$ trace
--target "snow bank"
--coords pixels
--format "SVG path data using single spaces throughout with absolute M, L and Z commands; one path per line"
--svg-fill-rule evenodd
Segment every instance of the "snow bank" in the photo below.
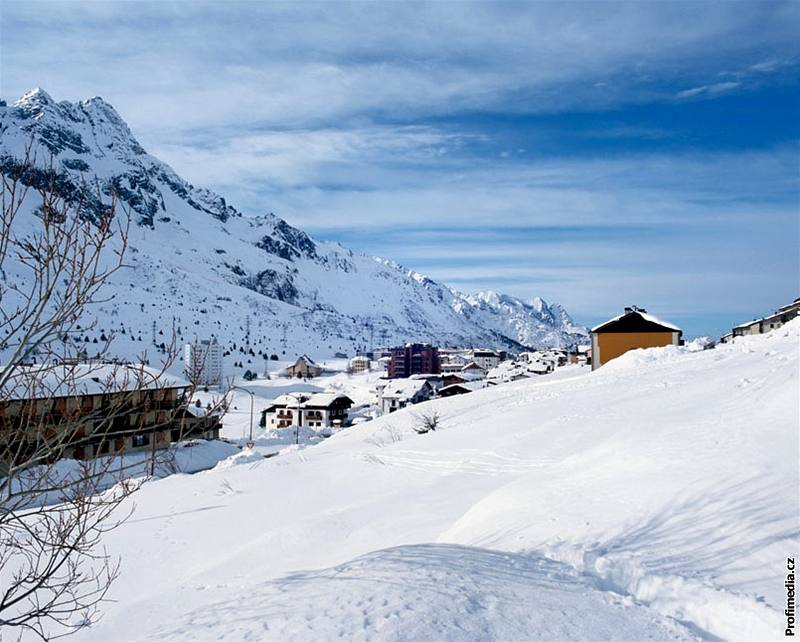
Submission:
M 214 639 L 219 640 L 279 640 L 283 642 L 314 640 L 464 640 L 560 640 L 589 641 L 617 639 L 622 631 L 629 640 L 687 641 L 696 639 L 681 626 L 652 614 L 647 608 L 609 593 L 597 591 L 591 578 L 577 574 L 570 567 L 539 556 L 525 556 L 464 546 L 427 544 L 379 550 L 330 569 L 295 573 L 255 586 L 245 602 L 234 598 L 191 613 L 157 631 L 156 638 L 178 640 Z
M 226 465 L 198 476 L 176 475 L 145 485 L 136 497 L 137 511 L 133 519 L 107 537 L 107 547 L 123 556 L 122 578 L 114 585 L 103 621 L 76 635 L 79 640 L 248 638 L 253 639 L 465 639 L 639 639 L 782 640 L 785 557 L 800 548 L 798 513 L 798 354 L 800 321 L 772 333 L 702 351 L 668 348 L 630 353 L 593 373 L 565 379 L 521 381 L 419 405 L 341 431 L 311 448 L 288 448 L 256 465 Z M 421 435 L 412 430 L 419 414 L 436 411 L 441 419 L 436 431 Z M 245 453 L 231 460 L 251 463 Z

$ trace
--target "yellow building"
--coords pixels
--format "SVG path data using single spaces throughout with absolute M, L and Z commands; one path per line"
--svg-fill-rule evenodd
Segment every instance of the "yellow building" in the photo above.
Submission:
M 625 309 L 623 314 L 591 329 L 592 347 L 592 370 L 632 349 L 658 347 L 669 345 L 680 345 L 682 330 L 674 325 L 663 321 L 649 314 L 643 309 L 632 306 Z

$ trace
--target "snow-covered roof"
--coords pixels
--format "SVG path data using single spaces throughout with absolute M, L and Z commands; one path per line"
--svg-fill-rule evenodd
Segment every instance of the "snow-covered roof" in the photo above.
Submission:
M 267 410 L 279 406 L 293 408 L 311 408 L 328 407 L 335 401 L 340 398 L 353 402 L 350 398 L 343 394 L 334 392 L 311 393 L 295 392 L 284 394 L 274 399 Z
M 758 318 L 760 319 L 755 319 L 738 325 L 733 327 L 733 329 L 737 329 L 749 327 L 759 323 L 763 321 L 765 319 L 761 318 Z
M 0 394 L 4 400 L 82 396 L 86 395 L 105 394 L 143 389 L 186 388 L 192 387 L 190 383 L 178 377 L 141 364 L 130 365 L 124 364 L 78 363 L 76 364 L 42 364 L 30 366 L 17 366 L 9 379 L 2 387 Z
M 680 332 L 680 328 L 653 315 L 639 310 L 632 310 L 634 311 L 625 312 L 596 326 L 591 328 L 591 332 L 595 332 L 610 324 L 630 315 L 637 315 L 646 321 L 653 323 L 672 330 Z
M 547 364 L 540 362 L 532 362 L 527 365 L 526 369 L 531 372 L 546 372 L 550 369 Z
M 387 384 L 382 393 L 382 398 L 392 398 L 407 399 L 411 398 L 419 392 L 426 386 L 430 385 L 426 380 L 420 379 L 400 379 Z
M 306 407 L 327 407 L 331 405 L 336 401 L 340 399 L 343 399 L 351 401 L 349 397 L 341 393 L 324 392 L 322 393 L 316 393 L 311 395 L 306 401 L 304 405 Z

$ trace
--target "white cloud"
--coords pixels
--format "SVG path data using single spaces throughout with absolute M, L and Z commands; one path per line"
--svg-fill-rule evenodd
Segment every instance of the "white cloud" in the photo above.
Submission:
M 708 95 L 713 96 L 733 90 L 741 86 L 740 82 L 728 81 L 709 85 L 705 85 L 684 90 L 677 93 L 678 98 L 689 98 L 704 95 Z
M 702 3 L 687 12 L 684 5 L 669 3 L 538 3 L 384 3 L 368 12 L 361 3 L 148 2 L 118 3 L 29 1 L 3 3 L 3 91 L 12 99 L 37 83 L 54 95 L 71 101 L 100 93 L 126 115 L 135 132 L 172 132 L 221 125 L 282 127 L 337 126 L 378 115 L 406 119 L 473 109 L 537 111 L 604 106 L 670 96 L 660 84 L 681 81 L 695 88 L 715 86 L 707 81 L 722 63 L 755 64 L 749 52 L 759 50 L 764 61 L 789 58 L 797 49 L 795 29 L 799 11 L 796 3 Z

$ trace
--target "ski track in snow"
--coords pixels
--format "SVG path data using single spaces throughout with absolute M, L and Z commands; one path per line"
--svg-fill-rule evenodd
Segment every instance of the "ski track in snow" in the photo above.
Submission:
M 430 472 L 443 475 L 461 473 L 492 476 L 523 473 L 529 470 L 553 463 L 553 459 L 532 460 L 473 449 L 468 449 L 452 452 L 438 452 L 407 450 L 394 450 L 390 453 L 384 454 L 369 453 L 362 456 L 368 461 L 421 472 Z

